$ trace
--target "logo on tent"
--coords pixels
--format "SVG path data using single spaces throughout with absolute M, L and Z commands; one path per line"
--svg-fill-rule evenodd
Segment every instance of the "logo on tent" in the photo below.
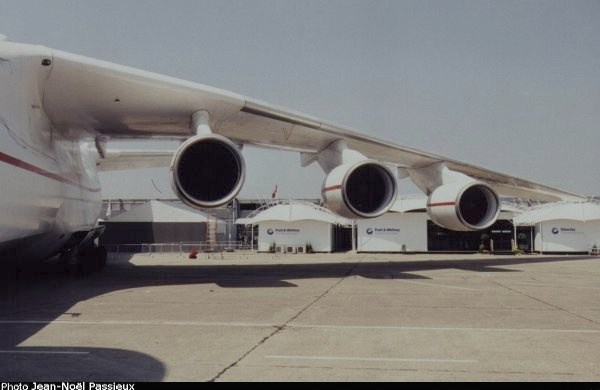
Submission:
M 559 233 L 559 229 L 555 227 L 553 228 L 552 229 L 552 233 L 556 235 L 557 234 Z
M 371 228 L 367 228 L 366 231 L 367 234 L 370 235 L 373 233 L 373 229 Z
M 267 234 L 272 235 L 274 232 L 274 230 L 270 228 L 267 230 Z

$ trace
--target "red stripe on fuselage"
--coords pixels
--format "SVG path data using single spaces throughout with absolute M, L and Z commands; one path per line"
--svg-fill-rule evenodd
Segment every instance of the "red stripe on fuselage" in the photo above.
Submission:
M 323 192 L 326 192 L 334 190 L 341 189 L 342 187 L 342 185 L 337 185 L 333 186 L 327 187 L 323 189 Z
M 74 181 L 59 175 L 48 171 L 6 154 L 0 152 L 0 161 L 4 162 L 17 167 L 42 176 L 61 182 L 74 186 L 79 187 L 85 190 L 92 192 L 99 192 L 101 188 L 91 188 L 80 185 L 78 182 Z
M 446 206 L 452 206 L 456 205 L 456 202 L 440 202 L 442 203 L 438 203 L 428 204 L 427 207 L 431 207 Z

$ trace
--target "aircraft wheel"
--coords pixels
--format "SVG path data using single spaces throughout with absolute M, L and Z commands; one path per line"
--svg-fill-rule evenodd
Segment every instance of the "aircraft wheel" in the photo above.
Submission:
M 80 263 L 80 256 L 78 248 L 74 248 L 66 252 L 61 255 L 61 260 L 64 265 L 65 272 L 72 276 L 76 276 L 80 275 L 81 270 Z
M 97 267 L 98 271 L 99 270 L 103 269 L 106 264 L 108 255 L 106 248 L 102 246 L 98 247 L 94 247 L 94 256 L 96 261 Z
M 91 247 L 86 249 L 84 253 L 80 258 L 81 274 L 86 275 L 101 270 L 105 266 L 107 258 L 107 253 L 105 247 Z
M 66 267 L 68 273 L 75 276 L 85 276 L 100 270 L 105 266 L 107 259 L 107 250 L 103 247 L 88 247 L 90 248 L 80 249 L 76 248 L 63 255 Z

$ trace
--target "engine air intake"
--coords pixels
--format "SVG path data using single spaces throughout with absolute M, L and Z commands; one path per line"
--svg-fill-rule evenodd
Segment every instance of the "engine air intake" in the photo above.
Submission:
M 322 191 L 323 198 L 326 206 L 339 215 L 349 218 L 372 218 L 383 214 L 391 207 L 396 198 L 396 179 L 387 167 L 377 162 L 366 160 L 354 165 L 342 165 L 332 170 L 326 178 Z
M 453 230 L 462 231 L 472 231 L 485 229 L 492 225 L 496 220 L 500 212 L 500 202 L 497 194 L 486 184 L 476 181 L 466 183 L 461 182 L 446 184 L 435 189 L 430 195 L 428 201 L 427 210 L 432 220 L 439 225 Z
M 193 207 L 206 208 L 220 206 L 232 200 L 239 192 L 243 184 L 245 176 L 245 168 L 244 161 L 236 145 L 224 137 L 217 135 L 196 136 L 184 143 L 175 154 L 172 165 L 173 181 L 173 186 L 176 193 L 184 202 Z

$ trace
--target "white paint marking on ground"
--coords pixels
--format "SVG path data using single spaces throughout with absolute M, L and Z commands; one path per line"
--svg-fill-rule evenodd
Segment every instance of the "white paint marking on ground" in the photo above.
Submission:
M 186 321 L 150 321 L 114 320 L 0 320 L 0 325 L 7 324 L 19 324 L 23 325 L 28 324 L 60 324 L 103 325 L 146 325 L 151 326 L 155 325 L 162 326 L 191 326 L 210 327 L 214 326 L 239 327 L 279 327 L 284 325 L 272 324 L 251 323 L 237 322 L 208 322 Z
M 451 286 L 435 284 L 418 282 L 399 279 L 402 281 L 406 283 L 408 283 L 418 285 L 428 286 L 445 288 L 462 290 L 469 291 L 476 291 L 478 290 L 469 288 L 461 287 Z
M 141 321 L 119 320 L 96 320 L 92 321 L 74 320 L 0 320 L 0 325 L 50 324 L 57 325 L 115 325 L 156 326 L 187 326 L 210 327 L 250 327 L 254 328 L 281 327 L 284 325 L 282 324 L 249 323 L 243 322 L 208 322 L 186 321 Z M 571 333 L 600 334 L 600 329 L 552 329 L 512 328 L 480 328 L 458 327 L 437 327 L 397 326 L 335 325 L 293 324 L 287 324 L 285 328 L 328 329 L 371 330 L 425 331 L 455 331 L 510 332 Z
M 585 286 L 563 285 L 559 285 L 537 284 L 529 283 L 509 282 L 511 283 L 506 283 L 507 285 L 524 287 L 537 288 L 543 287 L 560 288 L 581 289 L 585 289 L 600 290 L 600 287 Z
M 10 350 L 0 350 L 0 354 L 52 354 L 77 355 L 81 355 L 90 354 L 90 352 L 76 351 L 32 351 Z
M 271 359 L 303 360 L 316 360 L 339 361 L 350 361 L 373 362 L 405 362 L 428 363 L 477 363 L 477 360 L 447 359 L 434 359 L 412 358 L 380 358 L 358 357 L 344 357 L 322 356 L 285 356 L 269 355 L 264 358 Z
M 345 329 L 385 330 L 416 331 L 473 331 L 496 332 L 544 332 L 567 333 L 600 333 L 600 329 L 596 330 L 592 329 L 555 329 L 507 328 L 477 328 L 455 327 L 415 327 L 393 326 L 384 326 L 336 325 L 287 325 L 288 328 L 300 328 Z

